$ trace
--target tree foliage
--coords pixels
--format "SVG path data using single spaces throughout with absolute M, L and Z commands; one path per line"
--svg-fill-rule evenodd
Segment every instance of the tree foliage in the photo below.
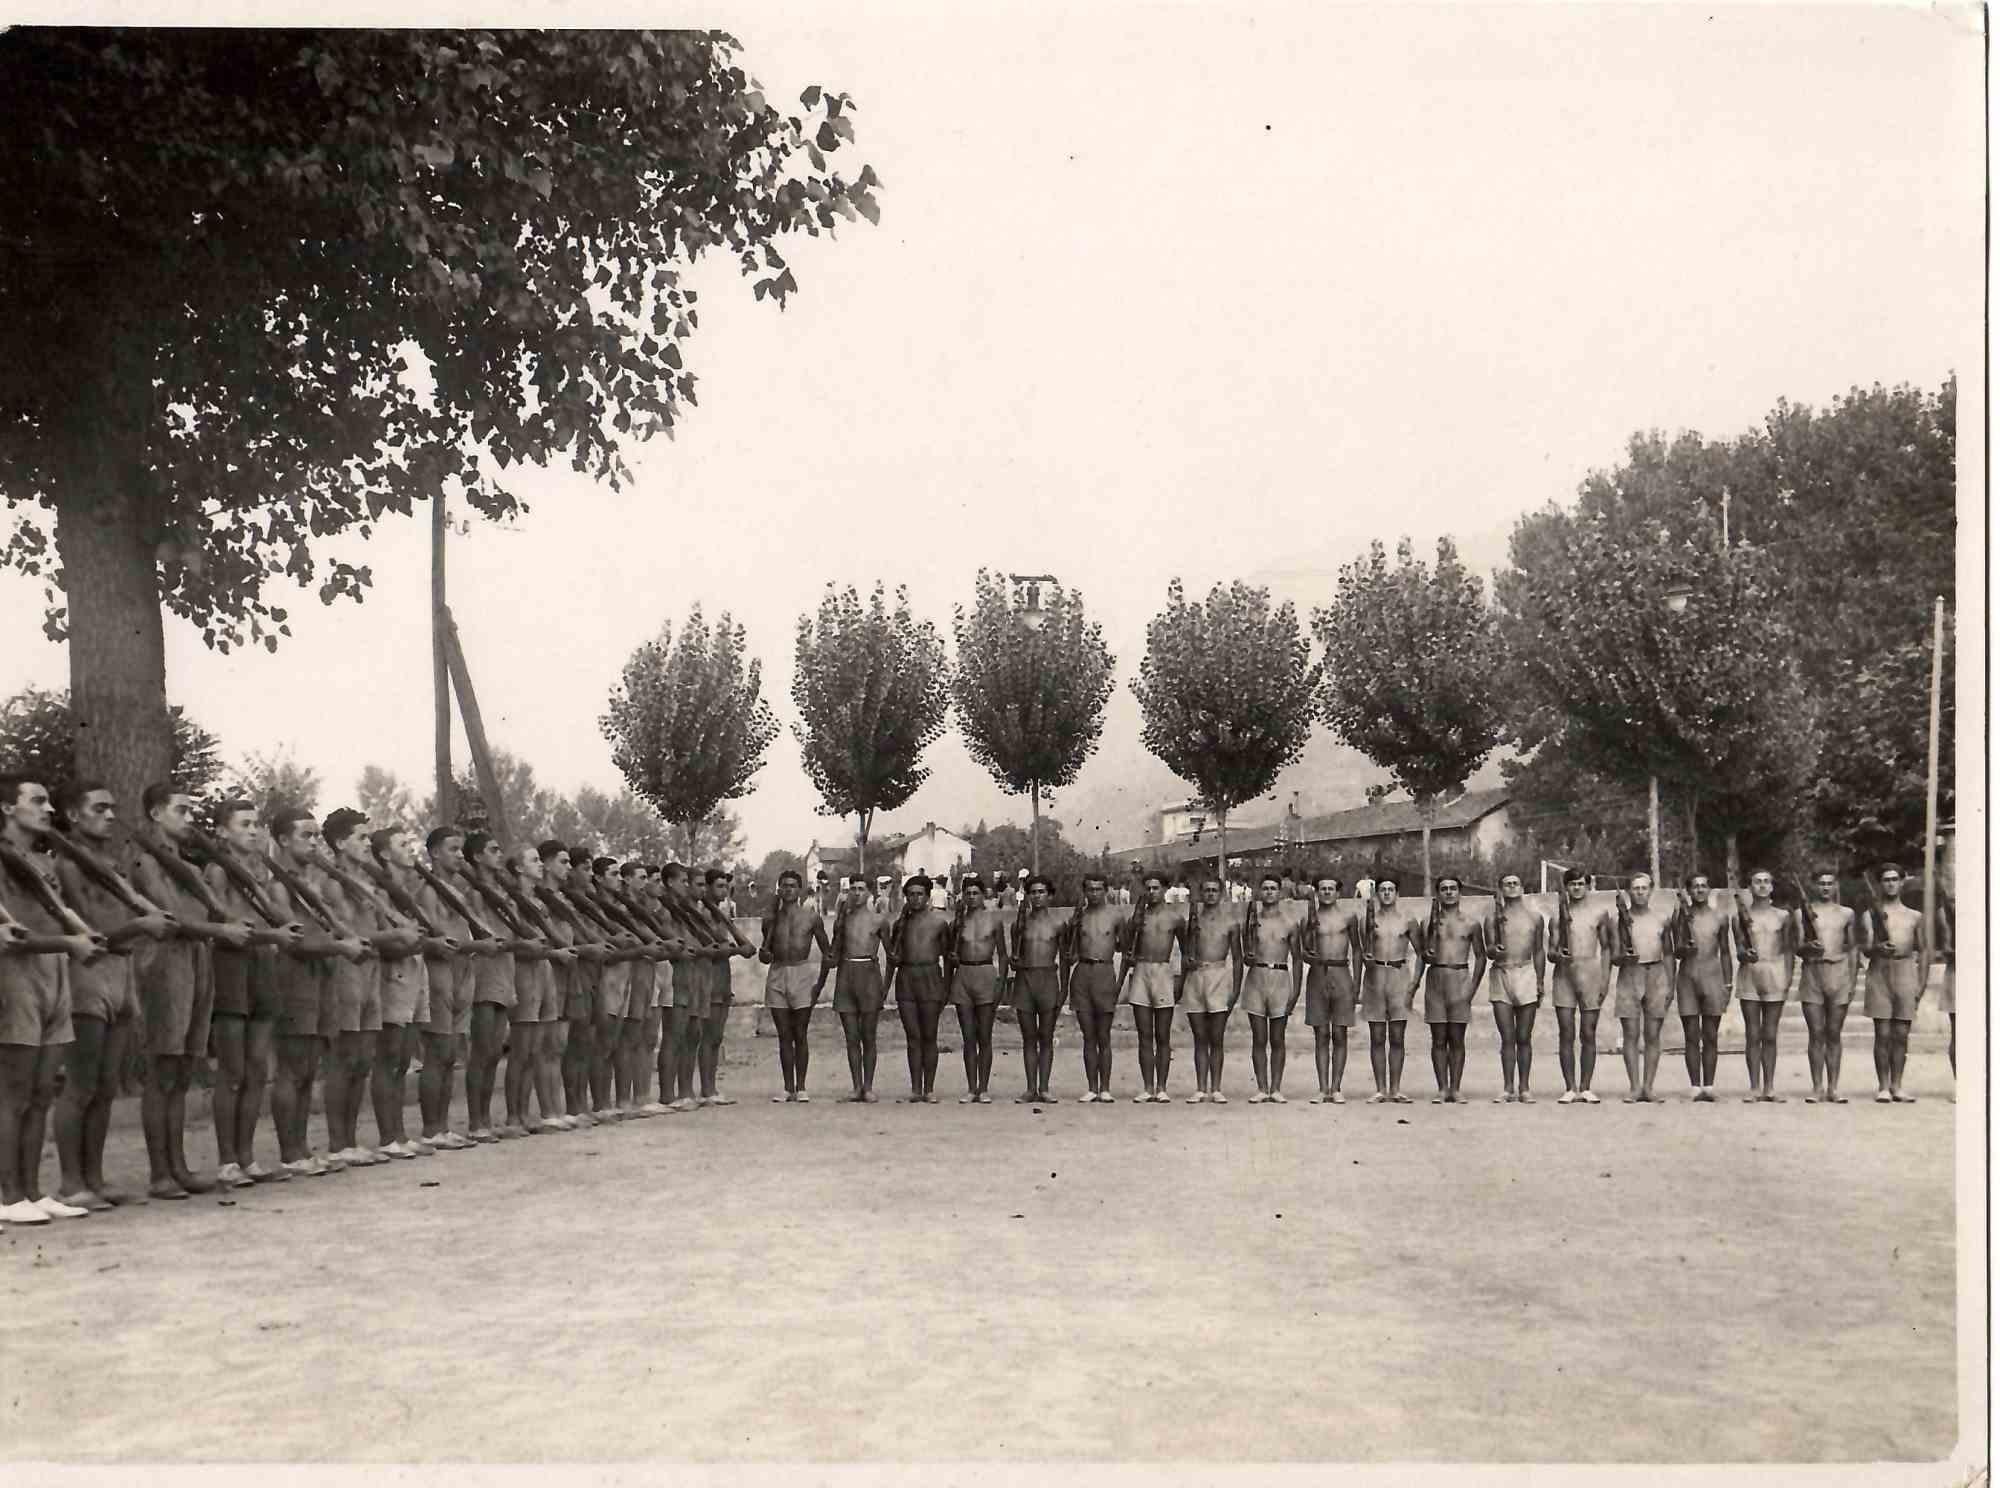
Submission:
M 1499 743 L 1504 726 L 1497 685 L 1502 654 L 1496 622 L 1486 603 L 1482 582 L 1465 568 L 1450 537 L 1439 539 L 1434 570 L 1418 559 L 1408 538 L 1399 542 L 1393 569 L 1381 542 L 1371 543 L 1368 555 L 1340 569 L 1333 603 L 1314 612 L 1312 628 L 1325 650 L 1321 707 L 1328 723 L 1343 741 L 1380 765 L 1421 804 L 1459 790 Z
M 70 629 L 77 705 L 106 740 L 129 735 L 138 759 L 166 759 L 160 608 L 189 619 L 212 646 L 275 645 L 289 625 L 274 584 L 358 599 L 370 570 L 317 551 L 320 539 L 357 532 L 445 492 L 490 518 L 520 511 L 507 468 L 556 460 L 617 484 L 625 441 L 671 430 L 696 395 L 686 350 L 699 314 L 681 271 L 706 252 L 734 257 L 757 297 L 783 305 L 798 286 L 777 240 L 877 212 L 873 169 L 842 174 L 828 160 L 853 142 L 853 100 L 809 86 L 796 114 L 770 102 L 740 64 L 738 42 L 717 32 L 15 29 L 0 37 L 0 196 L 9 206 L 0 259 L 0 489 L 17 520 L 0 556 L 51 585 L 51 633 Z
M 599 725 L 612 746 L 612 759 L 631 786 L 667 820 L 687 827 L 713 814 L 720 803 L 745 796 L 777 730 L 775 718 L 761 695 L 761 661 L 748 656 L 744 629 L 726 611 L 712 628 L 696 603 L 676 638 L 671 622 L 629 657 Z
M 800 717 L 793 727 L 807 772 L 829 813 L 857 818 L 857 837 L 863 852 L 874 815 L 905 803 L 929 775 L 920 757 L 943 732 L 950 696 L 950 672 L 942 639 L 934 625 L 911 614 L 906 588 L 897 588 L 893 609 L 879 580 L 865 608 L 854 586 L 839 591 L 829 584 L 816 611 L 798 618 L 795 640 L 795 670 L 791 695 Z
M 739 816 L 727 807 L 719 807 L 702 817 L 691 821 L 670 824 L 667 836 L 673 858 L 700 870 L 715 866 L 731 866 L 744 857 L 746 845 Z
M 1044 621 L 1038 630 L 1024 625 L 1012 606 L 1004 578 L 982 569 L 977 574 L 973 610 L 955 607 L 953 623 L 956 657 L 951 689 L 969 752 L 1009 794 L 1057 789 L 1071 783 L 1097 746 L 1114 677 L 1114 658 L 1103 641 L 1101 625 L 1087 619 L 1082 595 L 1056 585 L 1042 590 Z
M 1064 902 L 1080 902 L 1081 878 L 1085 872 L 1099 871 L 1101 856 L 1088 855 L 1065 837 L 1061 820 L 1046 814 L 1026 828 L 1008 821 L 989 827 L 984 823 L 960 832 L 973 847 L 968 869 L 979 873 L 991 883 L 1017 882 L 1019 869 L 1031 867 L 1036 855 L 1032 834 L 1038 830 L 1040 871 L 1056 882 L 1058 898 Z
M 1238 582 L 1212 588 L 1203 604 L 1190 603 L 1178 578 L 1170 584 L 1167 606 L 1148 623 L 1146 655 L 1132 687 L 1141 707 L 1144 745 L 1179 777 L 1192 783 L 1203 802 L 1226 824 L 1229 810 L 1269 792 L 1281 770 L 1300 756 L 1310 735 L 1318 707 L 1323 668 L 1310 661 L 1310 648 L 1289 601 L 1273 609 L 1268 590 Z
M 317 810 L 323 783 L 317 771 L 297 759 L 288 748 L 265 752 L 252 752 L 225 776 L 225 783 L 217 798 L 242 798 L 254 803 L 259 821 L 266 821 L 281 808 L 295 808 L 311 811 Z
M 428 828 L 412 790 L 392 771 L 372 763 L 365 766 L 354 787 L 354 806 L 368 817 L 371 828 L 398 826 L 421 833 L 426 832 Z
M 77 777 L 77 723 L 66 692 L 29 687 L 0 703 L 0 773 L 16 773 L 30 776 L 53 793 Z M 172 749 L 168 778 L 177 789 L 198 797 L 205 793 L 224 772 L 219 740 L 186 716 L 180 706 L 171 707 Z M 129 813 L 136 814 L 137 800 L 125 804 Z

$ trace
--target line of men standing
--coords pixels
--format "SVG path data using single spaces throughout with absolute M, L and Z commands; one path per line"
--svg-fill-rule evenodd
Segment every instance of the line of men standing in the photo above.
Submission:
M 141 1104 L 151 1199 L 173 1201 L 216 1188 L 285 1181 L 536 1134 L 735 1103 L 716 1086 L 729 1007 L 729 959 L 757 954 L 724 912 L 733 876 L 712 868 L 696 893 L 689 869 L 592 858 L 553 840 L 509 853 L 488 833 L 440 826 L 422 844 L 401 826 L 369 830 L 361 812 L 281 810 L 262 823 L 248 801 L 222 802 L 211 834 L 193 824 L 191 798 L 163 782 L 143 792 L 142 820 L 122 843 L 114 795 L 99 782 L 75 782 L 54 802 L 42 782 L 0 775 L 0 1223 L 39 1224 L 111 1208 L 125 1198 L 102 1172 L 111 1103 L 131 1039 L 142 1029 L 147 1073 Z M 213 1051 L 216 1175 L 197 1176 L 187 1157 L 184 1108 L 195 1065 Z M 56 1195 L 40 1188 L 41 1153 L 53 1104 L 60 1182 Z M 329 1151 L 309 1148 L 307 1120 L 314 1081 L 322 1084 Z M 267 1167 L 253 1153 L 267 1093 L 279 1160 Z M 407 1075 L 419 1053 L 419 1135 L 406 1130 Z M 463 1132 L 448 1122 L 461 1069 L 468 1116 Z M 372 1104 L 377 1144 L 364 1146 L 356 1130 L 362 1105 Z M 505 1120 L 492 1116 L 497 1083 L 503 1086 Z

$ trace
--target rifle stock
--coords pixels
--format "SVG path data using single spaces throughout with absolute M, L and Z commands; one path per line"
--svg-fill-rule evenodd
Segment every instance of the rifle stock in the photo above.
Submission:
M 62 833 L 51 830 L 43 835 L 54 851 L 72 861 L 84 875 L 92 880 L 140 917 L 161 917 L 172 921 L 174 917 L 139 893 L 111 862 Z

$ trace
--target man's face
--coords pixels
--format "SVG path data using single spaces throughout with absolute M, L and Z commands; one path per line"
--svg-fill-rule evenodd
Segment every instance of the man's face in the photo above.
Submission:
M 37 782 L 27 781 L 19 785 L 14 803 L 4 808 L 6 818 L 12 821 L 20 831 L 30 835 L 39 835 L 49 829 L 53 816 L 50 797 L 45 787 Z
M 1337 880 L 1329 878 L 1319 880 L 1315 887 L 1316 902 L 1320 907 L 1331 908 L 1339 902 L 1339 885 Z
M 569 877 L 571 863 L 568 851 L 559 851 L 550 857 L 540 860 L 540 871 L 539 876 L 553 886 L 561 887 Z
M 1753 899 L 1770 899 L 1774 887 L 1772 874 L 1760 871 L 1752 875 L 1750 883 Z
M 496 873 L 503 867 L 505 860 L 504 850 L 497 840 L 490 840 L 483 845 L 476 855 L 478 865 L 491 873 Z
M 1151 878 L 1144 882 L 1143 889 L 1145 900 L 1150 905 L 1157 905 L 1164 902 L 1166 886 L 1163 880 L 1156 878 Z
M 457 873 L 463 866 L 464 838 L 454 835 L 442 839 L 430 855 L 434 868 L 447 873 Z
M 1835 898 L 1837 891 L 1837 879 L 1832 873 L 1823 873 L 1815 876 L 1813 886 L 1816 897 L 1820 902 L 1831 903 Z
M 1037 883 L 1028 889 L 1027 897 L 1031 909 L 1038 910 L 1046 906 L 1049 899 L 1049 890 L 1045 884 Z
M 707 880 L 705 884 L 705 895 L 710 905 L 720 905 L 730 894 L 733 878 L 728 875 Z
M 220 834 L 224 842 L 235 851 L 246 854 L 254 852 L 257 846 L 257 825 L 254 811 L 246 808 L 231 813 L 227 819 L 221 823 Z
M 798 880 L 788 877 L 779 879 L 777 887 L 777 895 L 780 902 L 787 906 L 799 901 L 801 888 Z
M 851 908 L 858 909 L 865 907 L 869 901 L 869 892 L 866 885 L 857 881 L 849 885 L 848 894 L 848 902 Z
M 1572 882 L 1565 882 L 1564 891 L 1571 903 L 1576 904 L 1582 903 L 1588 890 L 1588 884 L 1586 880 L 1579 880 Z
M 1279 901 L 1281 890 L 1281 885 L 1276 879 L 1265 879 L 1260 882 L 1258 894 L 1262 905 L 1275 907 Z
M 339 856 L 350 863 L 359 864 L 365 862 L 370 854 L 368 841 L 362 830 L 358 826 L 341 839 L 336 850 Z
M 282 852 L 295 862 L 308 862 L 317 856 L 322 839 L 318 824 L 309 817 L 294 822 L 288 835 L 280 839 L 278 844 Z
M 913 882 L 905 885 L 903 894 L 906 910 L 915 913 L 926 907 L 929 901 L 927 888 Z
M 77 803 L 73 813 L 75 826 L 82 835 L 94 841 L 105 841 L 109 839 L 117 818 L 115 796 L 108 790 L 92 790 Z
M 534 849 L 523 849 L 515 855 L 514 864 L 516 872 L 523 881 L 531 885 L 543 882 L 545 875 L 545 864 Z
M 1880 882 L 1884 895 L 1892 901 L 1900 897 L 1905 880 L 1900 870 L 1892 868 L 1882 871 Z
M 1092 879 L 1087 881 L 1084 886 L 1086 903 L 1093 907 L 1101 906 L 1105 902 L 1109 887 L 1101 880 Z
M 1649 903 L 1653 887 L 1652 879 L 1646 874 L 1633 875 L 1629 885 L 1630 897 L 1635 908 L 1644 909 Z
M 984 907 L 984 895 L 982 886 L 972 883 L 967 883 L 963 889 L 962 896 L 966 909 L 970 912 L 976 913 Z
M 1499 887 L 1503 901 L 1517 901 L 1523 897 L 1523 885 L 1519 875 L 1509 874 L 1501 878 Z
M 185 834 L 189 824 L 191 808 L 190 797 L 181 793 L 175 793 L 159 806 L 154 807 L 150 815 L 168 841 L 179 841 Z
M 1397 886 L 1393 881 L 1385 880 L 1377 882 L 1376 889 L 1376 896 L 1379 904 L 1385 909 L 1393 906 L 1398 896 Z
M 1221 883 L 1215 879 L 1203 882 L 1201 890 L 1202 901 L 1205 906 L 1213 907 L 1220 904 L 1223 892 Z
M 390 864 L 400 869 L 409 869 L 415 865 L 415 842 L 411 833 L 398 829 L 385 845 L 385 855 Z
M 1446 908 L 1454 907 L 1459 903 L 1461 891 L 1460 886 L 1456 880 L 1442 880 L 1438 886 L 1438 898 L 1441 905 Z
M 1712 891 L 1710 881 L 1706 875 L 1696 875 L 1689 881 L 1688 893 L 1696 903 L 1706 905 Z

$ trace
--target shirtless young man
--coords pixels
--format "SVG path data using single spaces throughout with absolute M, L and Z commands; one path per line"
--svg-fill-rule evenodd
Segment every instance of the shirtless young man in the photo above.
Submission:
M 1779 1031 L 1794 972 L 1796 926 L 1792 915 L 1773 904 L 1774 875 L 1760 868 L 1750 876 L 1750 906 L 1739 911 L 1747 926 L 1747 942 L 1752 955 L 1742 963 L 1739 1002 L 1745 1026 L 1745 1055 L 1751 1089 L 1744 1102 L 1783 1102 L 1786 1098 L 1776 1094 L 1774 1084 Z
M 334 1154 L 352 1166 L 415 1158 L 416 1148 L 404 1145 L 402 1087 L 409 1057 L 405 1040 L 422 998 L 422 933 L 391 910 L 367 876 L 373 852 L 364 814 L 341 807 L 322 821 L 322 836 L 330 850 L 326 892 L 330 908 L 374 953 L 373 959 L 353 964 L 349 978 L 335 977 L 341 999 L 338 1062 L 346 1081 L 340 1110 L 342 1146 Z M 370 1098 L 379 1141 L 372 1150 L 359 1144 L 358 1123 L 363 1097 Z
M 39 843 L 53 822 L 50 796 L 39 782 L 9 774 L 0 776 L 0 904 L 23 933 L 0 941 L 0 1221 L 37 1226 L 58 1218 L 83 1218 L 90 1210 L 42 1193 L 39 1181 L 48 1112 L 52 1103 L 57 1070 L 73 1037 L 69 967 L 72 958 L 95 960 L 109 949 L 106 938 L 89 930 L 62 897 L 52 868 L 43 868 Z
M 383 961 L 383 1028 L 378 1043 L 374 1082 L 374 1108 L 379 1133 L 387 1122 L 387 1140 L 381 1148 L 393 1155 L 432 1155 L 439 1149 L 430 1132 L 412 1139 L 406 1125 L 408 1070 L 433 1022 L 432 1000 L 444 1001 L 448 1021 L 455 980 L 451 964 L 464 945 L 432 911 L 441 907 L 416 872 L 416 838 L 407 828 L 392 825 L 369 834 L 364 886 L 387 895 L 387 904 L 378 902 L 378 911 L 393 911 L 420 936 L 417 953 Z M 421 1103 L 423 1079 L 419 1077 L 420 1123 L 430 1113 Z
M 1533 1027 L 1546 987 L 1547 960 L 1546 925 L 1542 915 L 1525 901 L 1523 881 L 1518 873 L 1503 874 L 1485 937 L 1491 956 L 1491 975 L 1486 985 L 1499 1037 L 1504 1090 L 1495 1103 L 1535 1103 L 1530 1090 Z
M 485 911 L 472 887 L 462 881 L 465 835 L 456 827 L 438 827 L 425 836 L 426 866 L 411 868 L 420 881 L 413 894 L 429 920 L 459 947 L 454 954 L 426 954 L 431 1016 L 420 1034 L 424 1058 L 418 1081 L 422 1137 L 438 1150 L 462 1150 L 476 1145 L 471 1136 L 451 1128 L 450 1116 L 456 1072 L 468 1064 L 477 961 L 500 950 L 499 927 L 488 927 L 491 911 Z M 469 1082 L 467 1128 L 473 1124 Z
M 102 1166 L 110 1115 L 138 1007 L 131 950 L 139 942 L 161 939 L 172 933 L 172 922 L 156 907 L 143 912 L 113 885 L 105 885 L 65 855 L 54 864 L 63 899 L 86 922 L 105 936 L 108 955 L 72 955 L 68 966 L 74 1041 L 66 1049 L 63 1090 L 52 1111 L 61 1177 L 57 1198 L 66 1205 L 92 1210 L 108 1209 L 128 1197 L 105 1183 Z M 58 802 L 76 840 L 122 879 L 122 866 L 114 834 L 117 815 L 114 794 L 99 782 L 86 780 L 65 788 Z
M 805 1086 L 809 1063 L 809 1024 L 832 953 L 816 906 L 801 902 L 803 876 L 789 868 L 779 875 L 775 902 L 763 925 L 759 960 L 768 966 L 764 1000 L 776 1030 L 784 1093 L 773 1097 L 774 1102 L 809 1101 Z M 819 954 L 819 978 L 805 962 L 816 946 Z
M 1425 973 L 1423 922 L 1412 911 L 1398 905 L 1398 885 L 1393 876 L 1385 874 L 1374 880 L 1373 896 L 1364 914 L 1360 948 L 1363 962 L 1362 1015 L 1369 1023 L 1371 1066 L 1376 1088 L 1368 1103 L 1412 1103 L 1400 1087 L 1405 1058 L 1405 1036 L 1413 992 Z
M 952 918 L 930 904 L 931 883 L 927 875 L 917 874 L 904 883 L 904 909 L 893 926 L 888 941 L 897 1004 L 906 1039 L 906 1052 L 911 1084 L 907 1103 L 937 1103 L 934 1086 L 938 1054 L 937 1027 L 947 995 L 942 962 L 952 947 Z
M 1616 1008 L 1623 1036 L 1623 1056 L 1630 1086 L 1625 1103 L 1655 1102 L 1654 1085 L 1661 1053 L 1661 1033 L 1674 993 L 1674 924 L 1677 917 L 1672 907 L 1654 901 L 1651 876 L 1640 872 L 1628 880 L 1629 907 L 1627 911 L 1633 959 L 1618 966 Z
M 361 961 L 368 949 L 335 921 L 331 930 L 284 879 L 311 889 L 319 846 L 319 828 L 310 813 L 298 808 L 280 808 L 267 823 L 274 877 L 268 897 L 306 927 L 303 939 L 279 963 L 277 970 L 276 1075 L 270 1098 L 273 1125 L 284 1169 L 296 1177 L 316 1177 L 344 1170 L 345 1164 L 314 1154 L 309 1141 L 310 1095 L 322 1058 L 329 1056 L 330 1036 L 322 1031 L 332 1008 L 331 990 L 334 960 Z M 313 903 L 327 909 L 315 894 Z
M 1082 879 L 1084 903 L 1073 918 L 1071 934 L 1064 943 L 1069 966 L 1067 996 L 1076 1017 L 1082 1041 L 1082 1054 L 1088 1090 L 1077 1103 L 1110 1103 L 1111 1031 L 1120 989 L 1119 958 L 1127 912 L 1108 901 L 1108 885 L 1102 874 L 1086 873 Z
M 218 945 L 213 952 L 214 1002 L 211 1021 L 211 1042 L 216 1061 L 211 1100 L 218 1155 L 217 1183 L 232 1188 L 292 1175 L 281 1166 L 275 1174 L 255 1162 L 252 1144 L 270 1079 L 279 1007 L 281 957 L 298 941 L 297 933 L 273 932 L 266 915 L 277 915 L 269 894 L 271 875 L 260 850 L 260 830 L 251 801 L 226 800 L 215 810 L 216 852 L 228 856 L 207 862 L 201 872 L 210 893 L 232 919 L 259 927 L 241 951 Z M 236 875 L 251 881 L 247 888 Z
M 1909 908 L 1900 900 L 1906 877 L 1898 865 L 1886 863 L 1878 873 L 1880 900 L 1871 911 L 1866 950 L 1869 960 L 1866 985 L 1866 1007 L 1874 1026 L 1874 1063 L 1878 1085 L 1876 1103 L 1913 1103 L 1918 1099 L 1902 1090 L 1910 1028 L 1921 999 L 1920 970 L 1929 947 L 1929 930 L 1920 911 Z
M 1201 881 L 1201 901 L 1193 908 L 1183 932 L 1181 990 L 1177 1000 L 1186 1012 L 1191 1029 L 1197 1089 L 1187 1103 L 1228 1103 L 1220 1087 L 1227 1020 L 1240 998 L 1243 972 L 1239 913 L 1224 901 L 1222 881 L 1210 874 Z
M 1249 1103 L 1287 1103 L 1281 1089 L 1286 1059 L 1286 1027 L 1303 989 L 1305 962 L 1295 954 L 1297 920 L 1293 901 L 1284 897 L 1282 880 L 1273 873 L 1262 876 L 1256 894 L 1246 907 L 1238 936 L 1243 968 L 1241 1002 L 1251 1022 L 1251 1056 L 1258 1092 Z
M 1456 876 L 1444 875 L 1435 880 L 1435 905 L 1425 928 L 1424 1004 L 1426 1020 L 1432 1036 L 1432 1061 L 1438 1092 L 1432 1103 L 1460 1103 L 1466 1053 L 1465 1040 L 1472 1003 L 1487 970 L 1488 952 L 1484 922 L 1470 914 L 1461 903 L 1462 883 Z
M 1015 919 L 1009 965 L 1013 975 L 1013 1003 L 1021 1029 L 1026 1090 L 1015 1103 L 1047 1103 L 1055 1100 L 1048 1087 L 1052 1074 L 1055 1026 L 1063 1000 L 1059 947 L 1067 933 L 1072 911 L 1052 904 L 1053 882 L 1043 875 L 1032 875 L 1027 882 L 1027 895 Z
M 1138 1056 L 1144 1089 L 1133 1099 L 1135 1103 L 1165 1103 L 1172 1048 L 1172 1019 L 1181 992 L 1170 965 L 1185 924 L 1181 909 L 1167 902 L 1165 876 L 1154 870 L 1143 875 L 1140 901 L 1130 917 L 1125 949 L 1124 981 L 1119 1001 L 1131 1007 L 1138 1038 Z
M 951 1001 L 958 1014 L 967 1090 L 958 1103 L 991 1104 L 989 1089 L 993 1051 L 993 1027 L 1008 972 L 1005 917 L 985 903 L 984 883 L 976 874 L 967 874 L 960 883 L 960 907 L 954 921 L 947 966 L 951 982 Z
M 736 927 L 733 919 L 724 911 L 724 903 L 732 897 L 733 875 L 720 867 L 706 870 L 698 913 L 704 925 L 710 929 L 721 954 L 710 961 L 710 1006 L 701 1031 L 700 1066 L 702 1088 L 701 1103 L 712 1106 L 734 1105 L 736 1100 L 719 1092 L 718 1083 L 721 1055 L 732 999 L 730 958 L 756 956 L 756 948 Z
M 881 967 L 890 923 L 873 909 L 865 880 L 857 876 L 849 882 L 846 901 L 836 919 L 830 943 L 831 959 L 822 962 L 814 991 L 815 1000 L 824 987 L 831 966 L 835 977 L 833 1007 L 841 1021 L 852 1085 L 851 1102 L 874 1102 L 873 1082 L 876 1062 L 876 1031 L 886 995 Z
M 1312 1104 L 1345 1104 L 1342 1088 L 1348 1052 L 1349 1031 L 1355 1024 L 1358 995 L 1355 969 L 1363 917 L 1360 908 L 1341 899 L 1341 881 L 1331 875 L 1319 878 L 1299 938 L 1299 952 L 1307 967 L 1305 994 L 1307 1024 L 1314 1031 L 1317 1089 Z
M 1854 910 L 1837 903 L 1838 879 L 1831 870 L 1822 868 L 1813 873 L 1809 901 L 1801 907 L 1796 941 L 1801 961 L 1800 1004 L 1808 1029 L 1808 1058 L 1813 1090 L 1806 1103 L 1845 1104 L 1848 1100 L 1838 1092 L 1842 1060 L 1842 1030 L 1860 975 L 1860 927 Z
M 185 1105 L 195 1063 L 206 1058 L 213 1004 L 212 945 L 241 950 L 250 940 L 250 928 L 240 922 L 212 922 L 197 870 L 181 856 L 179 844 L 189 829 L 192 802 L 190 796 L 161 781 L 146 787 L 141 800 L 146 820 L 135 837 L 132 883 L 144 898 L 176 917 L 175 934 L 143 944 L 134 961 L 151 1070 L 141 1107 L 150 1167 L 149 1196 L 172 1201 L 213 1189 L 213 1182 L 193 1179 L 185 1153 Z
M 1600 1104 L 1599 1098 L 1591 1088 L 1597 1057 L 1596 1033 L 1601 1007 L 1610 985 L 1611 959 L 1615 946 L 1615 904 L 1609 900 L 1593 903 L 1588 898 L 1590 878 L 1582 869 L 1565 872 L 1555 932 L 1555 971 L 1552 999 L 1559 1023 L 1559 1060 L 1566 1090 L 1556 1104 Z
M 488 926 L 499 939 L 496 948 L 473 956 L 471 967 L 472 985 L 466 1077 L 468 1137 L 477 1144 L 502 1140 L 492 1121 L 492 1105 L 502 1056 L 508 1044 L 513 1016 L 525 978 L 524 969 L 541 950 L 541 941 L 532 922 L 520 911 L 508 885 L 504 849 L 492 834 L 475 830 L 465 835 L 462 858 L 434 858 L 433 867 L 450 883 L 470 890 L 469 906 L 488 917 Z
M 700 1108 L 697 1080 L 701 1046 L 713 1004 L 717 972 L 727 981 L 726 958 L 733 953 L 733 942 L 726 943 L 702 911 L 691 881 L 690 871 L 679 863 L 669 863 L 662 871 L 662 902 L 666 910 L 687 932 L 686 950 L 675 962 L 670 982 L 671 1006 L 666 1009 L 662 1046 L 670 1042 L 673 1049 L 670 1112 L 683 1114 Z
M 1734 975 L 1734 915 L 1714 903 L 1710 879 L 1699 872 L 1689 878 L 1683 891 L 1674 948 L 1679 959 L 1677 1001 L 1684 1032 L 1685 1061 L 1694 1102 L 1713 1103 L 1719 1051 L 1719 1025 L 1732 994 Z

